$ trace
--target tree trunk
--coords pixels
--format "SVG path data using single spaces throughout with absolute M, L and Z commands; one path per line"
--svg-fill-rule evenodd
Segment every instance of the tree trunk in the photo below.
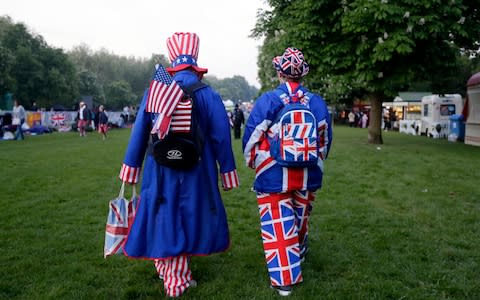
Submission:
M 382 107 L 383 97 L 378 94 L 370 94 L 369 97 L 371 107 L 369 119 L 370 120 L 368 130 L 368 143 L 373 144 L 383 144 L 382 134 L 381 127 L 383 113 L 382 112 Z

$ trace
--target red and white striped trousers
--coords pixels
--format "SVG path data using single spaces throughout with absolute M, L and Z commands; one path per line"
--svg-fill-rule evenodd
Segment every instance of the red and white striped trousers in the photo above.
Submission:
M 192 276 L 191 271 L 189 267 L 190 257 L 181 255 L 183 256 L 174 257 L 166 259 L 159 259 L 154 261 L 156 269 L 161 279 L 163 276 L 164 289 L 167 295 L 171 297 L 178 297 L 182 295 L 185 291 L 191 284 L 192 280 Z

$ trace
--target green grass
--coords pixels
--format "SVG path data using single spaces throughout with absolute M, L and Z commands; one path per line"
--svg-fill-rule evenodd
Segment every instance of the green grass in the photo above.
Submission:
M 336 126 L 334 130 L 335 140 L 327 163 L 323 189 L 317 194 L 310 226 L 310 253 L 303 267 L 304 282 L 294 290 L 291 299 L 480 299 L 480 148 L 445 141 L 405 135 L 394 132 L 384 133 L 385 145 L 368 145 L 366 130 Z M 119 256 L 103 259 L 104 233 L 108 202 L 118 194 L 120 183 L 117 177 L 129 136 L 130 130 L 113 130 L 105 143 L 95 132 L 83 139 L 72 133 L 56 133 L 49 135 L 27 137 L 24 141 L 0 141 L 0 299 L 164 299 L 164 293 L 151 262 L 132 260 Z M 250 190 L 254 173 L 243 165 L 240 140 L 233 140 L 242 187 L 223 194 L 231 232 L 231 248 L 227 253 L 192 259 L 192 272 L 200 285 L 186 294 L 183 299 L 279 299 L 269 287 L 259 232 L 259 223 L 255 195 Z

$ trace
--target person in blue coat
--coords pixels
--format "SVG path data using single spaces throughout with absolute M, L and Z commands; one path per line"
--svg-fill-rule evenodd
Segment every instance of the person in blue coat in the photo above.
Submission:
M 143 162 L 143 172 L 140 199 L 133 222 L 123 249 L 127 257 L 153 260 L 168 296 L 177 297 L 196 284 L 192 277 L 189 263 L 191 256 L 203 256 L 226 251 L 230 242 L 226 213 L 221 197 L 218 185 L 218 177 L 221 177 L 223 189 L 228 190 L 237 187 L 239 183 L 231 143 L 229 121 L 221 98 L 211 87 L 207 86 L 195 91 L 195 103 L 199 125 L 204 135 L 204 143 L 201 159 L 192 169 L 180 170 L 166 167 L 158 164 L 148 149 L 151 132 L 158 114 L 146 111 L 146 106 L 148 91 L 144 94 L 133 128 L 120 175 L 122 181 L 133 184 L 138 182 Z M 192 86 L 199 81 L 208 70 L 197 66 L 199 39 L 195 33 L 176 33 L 166 40 L 172 67 L 166 69 L 181 88 Z M 170 132 L 185 129 L 185 123 L 179 116 L 188 109 L 189 98 L 185 103 L 180 102 L 174 112 L 170 126 Z
M 295 48 L 287 48 L 282 56 L 277 56 L 273 60 L 280 84 L 276 89 L 262 94 L 256 101 L 247 122 L 242 142 L 247 165 L 255 170 L 256 174 L 253 188 L 256 192 L 260 215 L 262 239 L 271 286 L 282 296 L 288 296 L 292 291 L 292 287 L 303 281 L 301 265 L 307 251 L 308 223 L 316 190 L 321 189 L 324 166 L 324 161 L 327 157 L 332 141 L 331 119 L 325 102 L 320 96 L 310 92 L 301 84 L 302 78 L 307 74 L 309 69 L 302 52 Z M 311 143 L 299 145 L 301 149 L 305 149 L 306 157 L 314 156 L 308 167 L 293 167 L 279 163 L 278 156 L 272 155 L 271 148 L 280 131 L 279 114 L 288 103 L 300 103 L 312 113 L 296 112 L 291 119 L 299 124 L 293 124 L 289 127 L 282 127 L 282 131 L 288 128 L 288 132 L 295 132 L 295 135 L 308 133 L 314 136 L 314 148 Z M 305 123 L 309 115 L 312 123 Z M 294 131 L 294 127 L 304 129 L 299 131 Z M 285 143 L 284 151 L 290 144 Z M 301 141 L 307 140 L 302 135 Z

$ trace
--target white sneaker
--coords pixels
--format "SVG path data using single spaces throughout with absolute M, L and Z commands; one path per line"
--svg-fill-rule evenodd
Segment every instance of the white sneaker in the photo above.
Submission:
M 277 291 L 280 296 L 289 296 L 292 292 L 293 290 L 292 286 L 271 286 L 271 288 Z

